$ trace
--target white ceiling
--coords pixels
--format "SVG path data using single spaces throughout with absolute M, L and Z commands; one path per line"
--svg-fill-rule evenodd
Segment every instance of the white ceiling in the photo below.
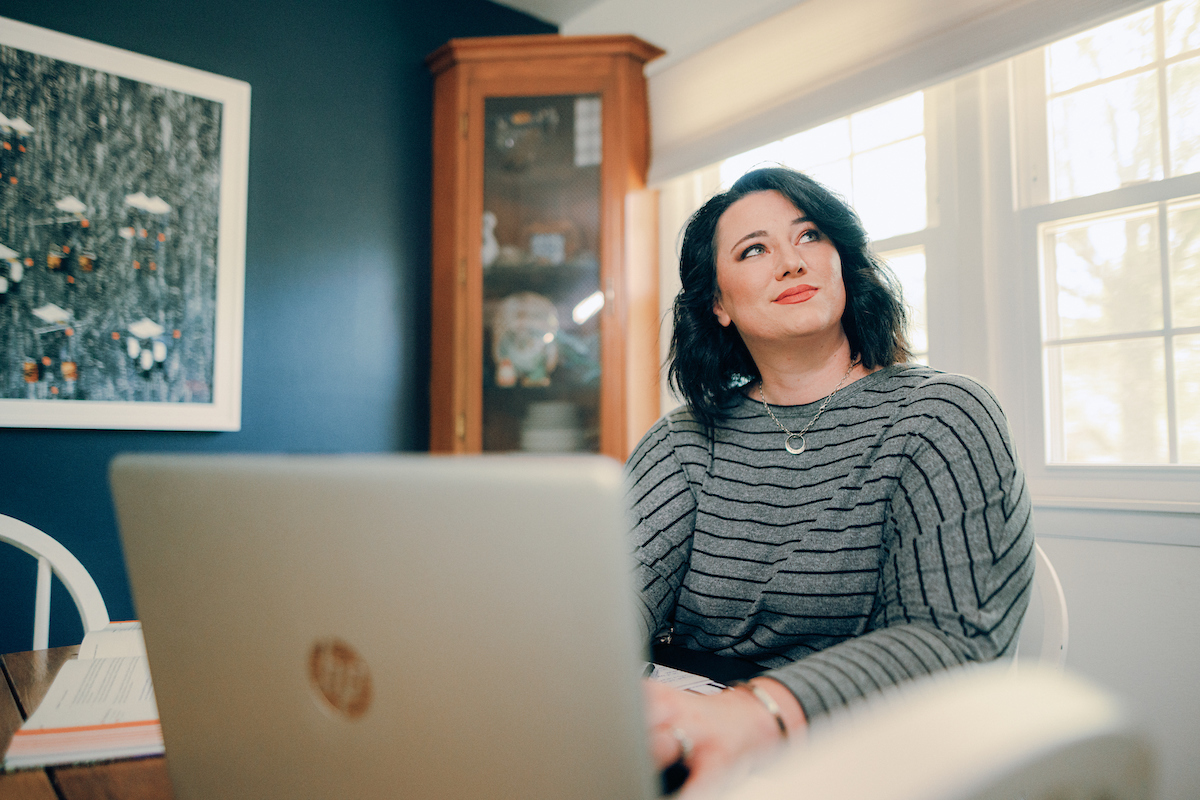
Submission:
M 648 65 L 647 74 L 652 75 L 681 60 L 799 3 L 804 0 L 496 0 L 501 3 L 557 25 L 562 33 L 568 35 L 613 34 L 633 34 L 667 51 L 667 55 Z
M 543 20 L 561 26 L 564 22 L 591 6 L 598 4 L 601 0 L 495 0 L 501 4 L 519 10 Z

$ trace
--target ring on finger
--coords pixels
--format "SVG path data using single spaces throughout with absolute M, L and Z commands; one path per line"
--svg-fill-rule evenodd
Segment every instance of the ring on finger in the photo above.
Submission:
M 671 733 L 680 746 L 680 755 L 678 760 L 685 763 L 689 762 L 694 749 L 694 744 L 690 737 L 679 727 L 672 727 Z

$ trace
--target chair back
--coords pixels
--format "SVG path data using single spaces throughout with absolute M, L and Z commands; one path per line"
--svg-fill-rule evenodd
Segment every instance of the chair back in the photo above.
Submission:
M 1060 670 L 1065 667 L 1069 634 L 1067 604 L 1060 580 L 1052 564 L 1040 546 L 1034 543 L 1035 569 L 1029 604 L 1019 636 L 1016 661 L 1023 664 L 1037 662 Z
M 69 551 L 53 538 L 33 526 L 8 516 L 0 515 L 0 541 L 13 545 L 36 558 L 38 567 L 35 601 L 33 650 L 45 649 L 48 645 L 51 585 L 51 573 L 58 576 L 75 602 L 86 632 L 103 628 L 110 622 L 103 598 L 91 576 L 79 561 Z

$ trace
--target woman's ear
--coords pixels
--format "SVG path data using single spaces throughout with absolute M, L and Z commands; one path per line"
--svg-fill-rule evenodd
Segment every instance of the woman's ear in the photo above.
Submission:
M 726 327 L 730 325 L 731 321 L 730 317 L 723 308 L 720 298 L 718 298 L 714 303 L 713 312 L 716 316 L 721 326 Z

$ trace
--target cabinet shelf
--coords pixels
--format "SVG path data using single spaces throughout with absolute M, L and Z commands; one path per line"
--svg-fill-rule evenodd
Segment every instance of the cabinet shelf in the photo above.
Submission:
M 551 265 L 527 263 L 519 266 L 494 266 L 484 271 L 483 279 L 485 300 L 502 298 L 518 292 L 530 291 L 545 295 L 553 299 L 558 297 L 569 298 L 576 295 L 575 300 L 582 300 L 590 291 L 583 290 L 579 287 L 591 287 L 592 292 L 599 288 L 599 263 L 593 259 L 590 263 Z
M 599 178 L 599 166 L 576 167 L 572 165 L 550 164 L 548 165 L 535 165 L 522 170 L 507 170 L 499 167 L 486 169 L 488 180 L 496 182 L 493 190 L 499 193 L 517 194 L 527 185 L 536 185 L 551 193 L 568 189 L 575 183 L 596 183 Z

